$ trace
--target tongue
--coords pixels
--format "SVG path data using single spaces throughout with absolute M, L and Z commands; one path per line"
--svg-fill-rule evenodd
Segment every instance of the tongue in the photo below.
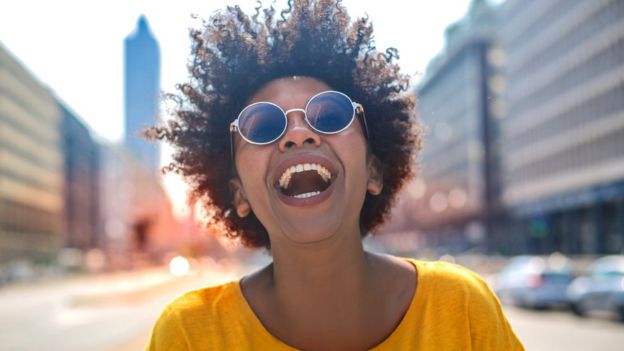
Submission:
M 291 196 L 313 192 L 322 191 L 326 189 L 328 185 L 323 179 L 316 171 L 312 170 L 313 171 L 307 171 L 295 173 L 292 176 L 289 187 L 284 192 L 286 195 Z

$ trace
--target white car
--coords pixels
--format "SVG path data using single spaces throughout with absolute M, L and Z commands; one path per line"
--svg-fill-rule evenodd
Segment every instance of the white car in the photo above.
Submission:
M 574 277 L 570 262 L 564 255 L 554 254 L 549 257 L 531 256 L 519 256 L 514 258 L 495 276 L 492 284 L 495 292 L 503 303 L 509 303 L 523 307 L 539 309 L 568 305 L 566 289 Z
M 595 261 L 590 267 L 587 275 L 576 278 L 569 287 L 567 293 L 572 311 L 579 316 L 583 316 L 592 311 L 609 311 L 613 313 L 622 321 L 624 321 L 624 255 L 612 255 L 603 257 Z

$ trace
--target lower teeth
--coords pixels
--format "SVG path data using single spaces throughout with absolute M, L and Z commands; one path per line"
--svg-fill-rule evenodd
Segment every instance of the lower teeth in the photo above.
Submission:
M 315 191 L 317 192 L 311 192 L 295 195 L 292 197 L 300 199 L 307 198 L 321 194 L 320 193 L 320 191 Z

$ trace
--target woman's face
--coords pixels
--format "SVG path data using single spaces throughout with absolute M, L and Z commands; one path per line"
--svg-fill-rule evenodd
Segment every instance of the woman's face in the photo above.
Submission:
M 342 132 L 331 135 L 316 133 L 305 121 L 303 112 L 295 111 L 289 113 L 287 130 L 280 140 L 268 145 L 254 145 L 246 142 L 237 134 L 235 138 L 235 163 L 239 178 L 230 182 L 235 192 L 235 206 L 239 216 L 246 216 L 251 209 L 268 231 L 272 247 L 282 242 L 311 243 L 326 240 L 342 233 L 359 233 L 359 216 L 367 189 L 374 194 L 381 192 L 381 182 L 376 171 L 368 163 L 366 140 L 361 126 L 357 118 L 351 126 Z M 332 90 L 327 84 L 309 77 L 275 79 L 267 84 L 253 95 L 249 103 L 264 101 L 271 102 L 279 106 L 285 111 L 292 109 L 304 109 L 309 99 L 320 92 Z

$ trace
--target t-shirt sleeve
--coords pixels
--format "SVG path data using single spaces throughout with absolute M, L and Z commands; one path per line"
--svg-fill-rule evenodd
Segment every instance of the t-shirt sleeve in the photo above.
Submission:
M 163 311 L 153 327 L 149 343 L 146 347 L 146 351 L 190 350 L 188 340 L 185 332 L 181 325 L 176 313 L 169 306 L 163 310 Z
M 521 351 L 525 350 L 522 344 L 514 332 L 504 313 L 501 305 L 498 299 L 489 286 L 482 278 L 475 273 L 469 272 L 472 287 L 471 292 L 469 297 L 470 301 L 469 308 L 470 317 L 471 341 L 473 350 L 498 350 Z

